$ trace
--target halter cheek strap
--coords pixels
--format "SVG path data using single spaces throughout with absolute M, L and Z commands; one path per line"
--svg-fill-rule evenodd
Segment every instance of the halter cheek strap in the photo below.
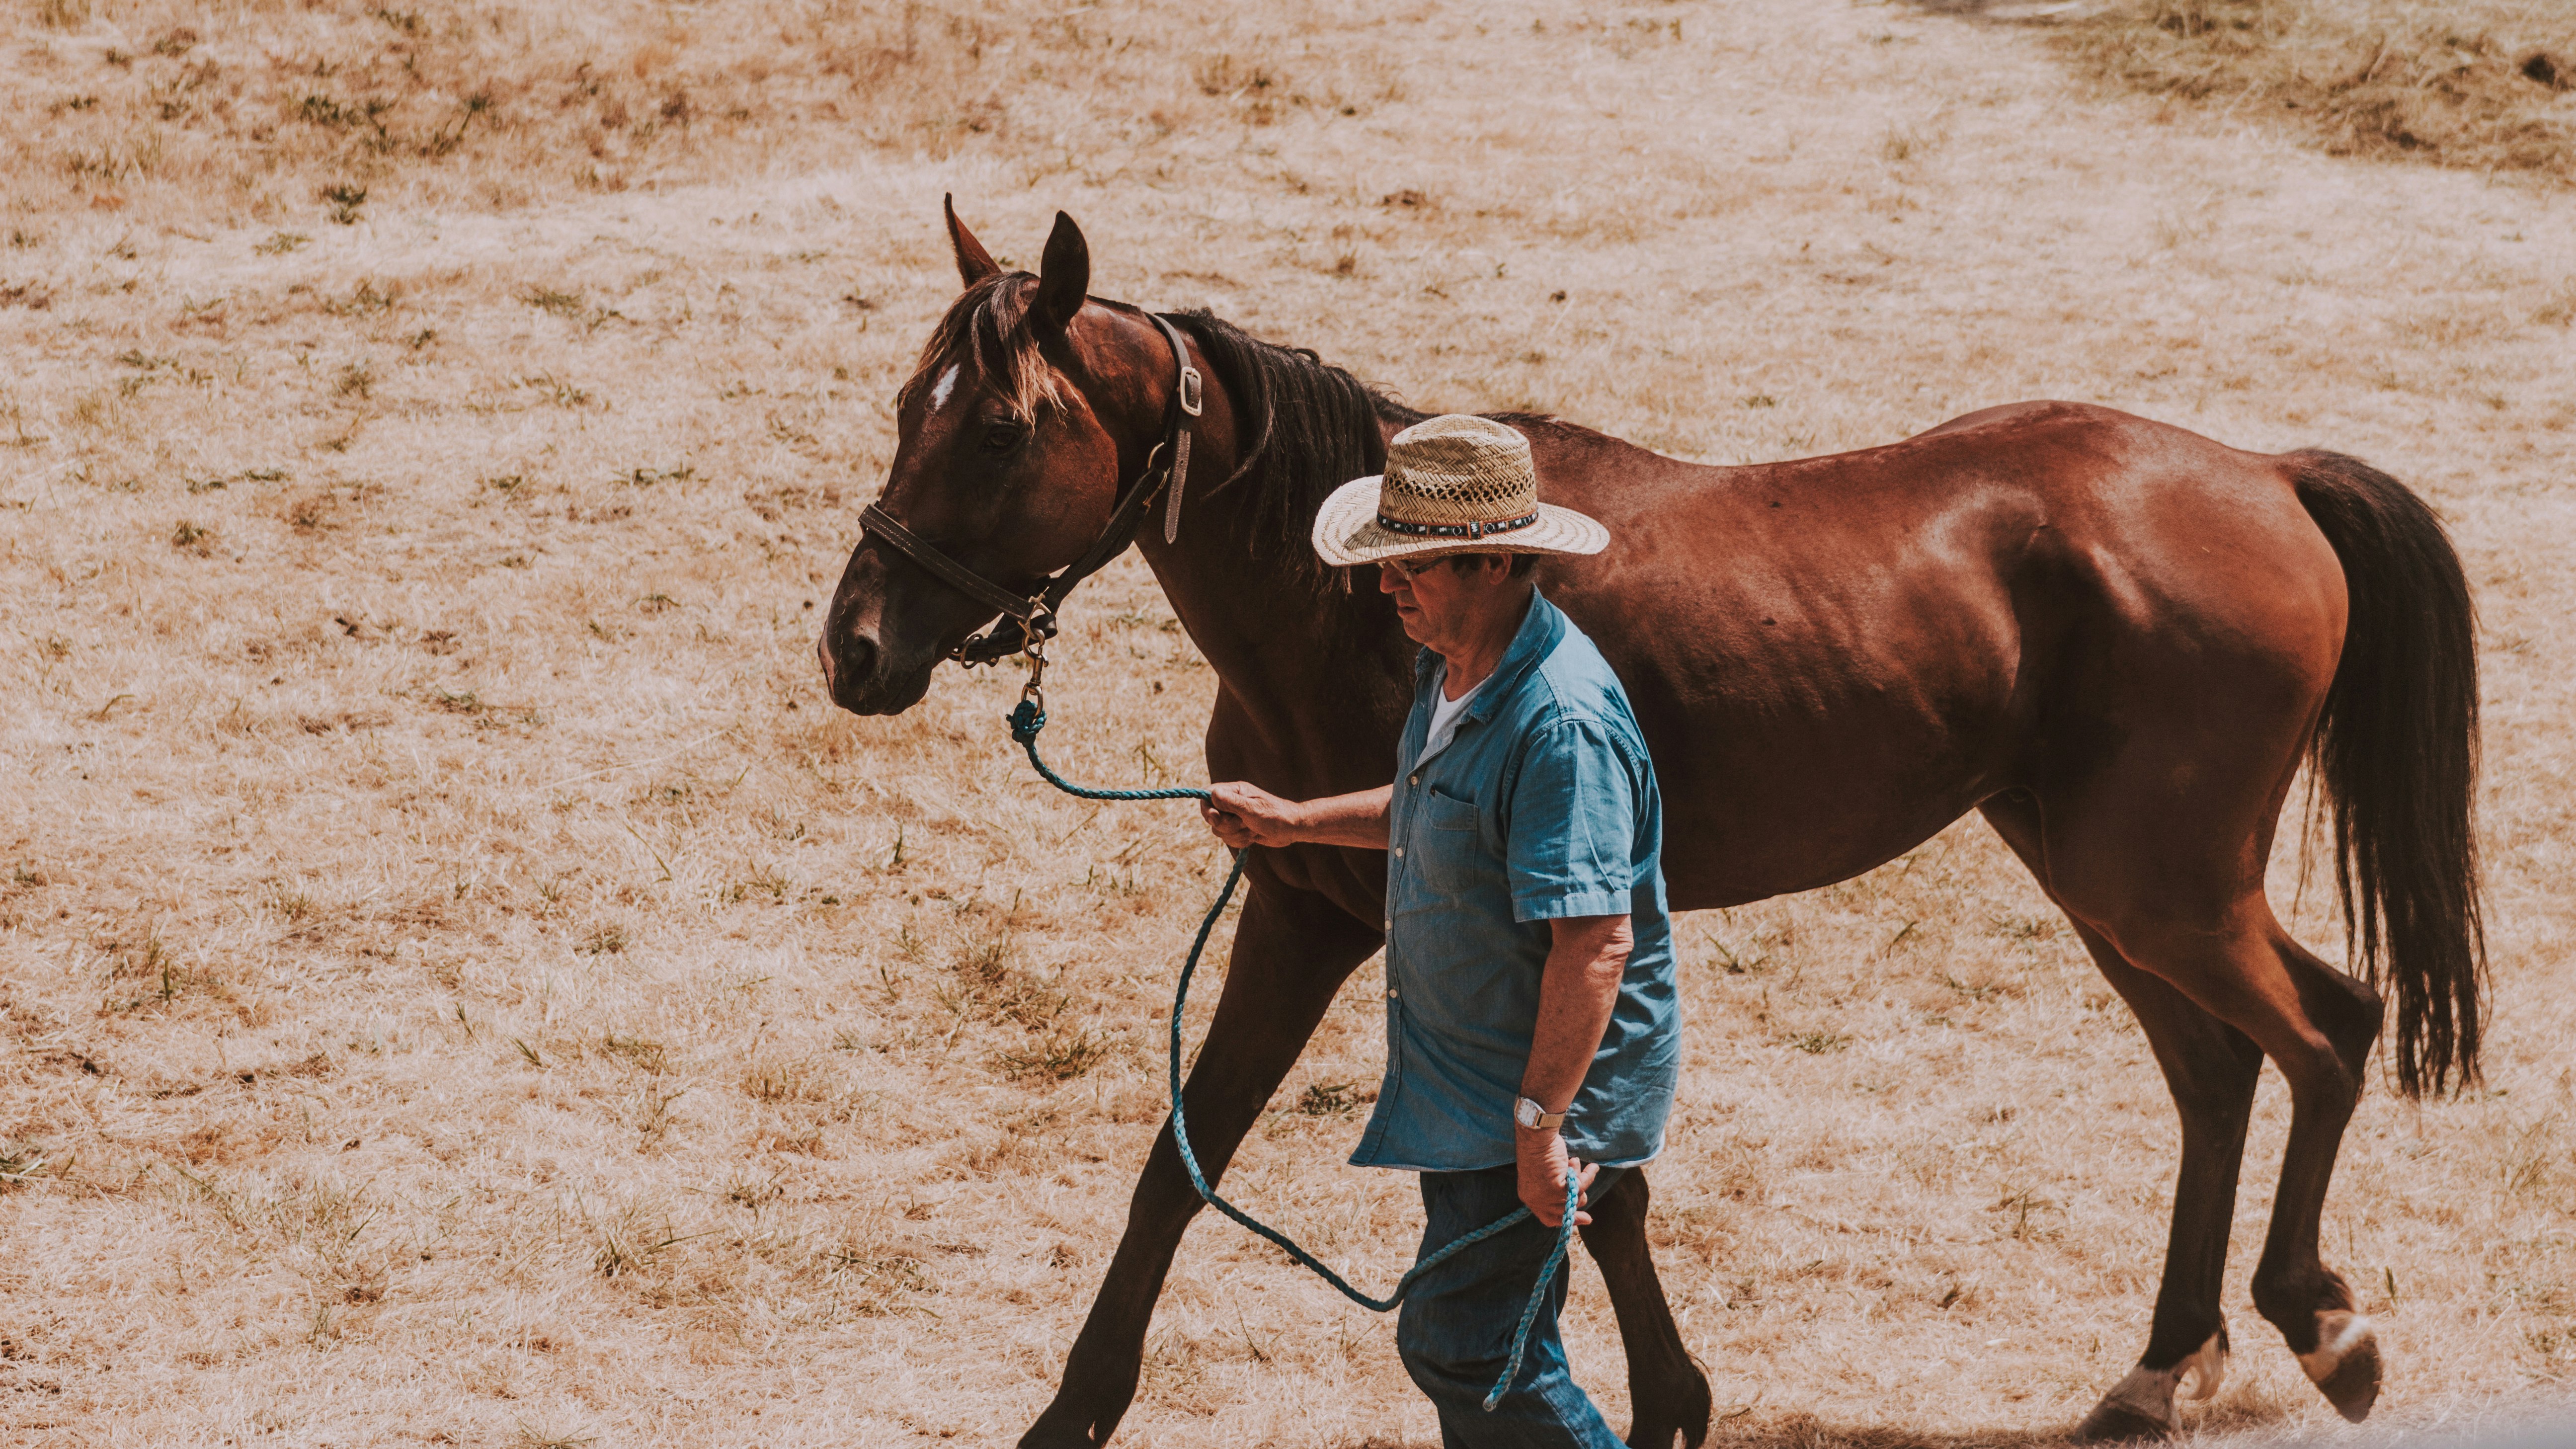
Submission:
M 1168 489 L 1164 532 L 1167 545 L 1176 541 L 1194 427 L 1203 410 L 1203 378 L 1191 362 L 1184 336 L 1163 314 L 1148 314 L 1166 339 L 1174 355 L 1176 372 L 1172 396 L 1167 403 L 1164 431 L 1089 550 L 1033 593 L 1019 594 L 987 578 L 913 532 L 873 502 L 861 514 L 862 527 L 948 585 L 1018 625 L 1014 639 L 1000 625 L 965 640 L 949 657 L 969 666 L 997 662 L 1055 637 L 1057 611 L 1075 587 L 1132 545 L 1143 511 Z
M 1169 500 L 1165 507 L 1165 544 L 1176 543 L 1193 435 L 1192 423 L 1202 414 L 1203 388 L 1201 375 L 1190 364 L 1184 340 L 1174 326 L 1162 314 L 1153 314 L 1153 319 L 1165 334 L 1179 364 L 1173 403 L 1179 411 L 1168 424 L 1173 453 L 1168 486 Z

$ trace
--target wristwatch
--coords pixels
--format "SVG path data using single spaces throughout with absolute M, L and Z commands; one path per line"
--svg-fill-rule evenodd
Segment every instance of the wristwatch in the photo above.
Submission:
M 1520 1127 L 1533 1130 L 1555 1130 L 1563 1121 L 1567 1114 L 1563 1112 L 1549 1113 L 1535 1100 L 1524 1096 L 1516 1098 L 1513 1117 Z

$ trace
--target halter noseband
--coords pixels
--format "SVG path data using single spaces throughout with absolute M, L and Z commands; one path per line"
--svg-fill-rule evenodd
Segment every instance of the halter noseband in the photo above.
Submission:
M 1202 376 L 1191 364 L 1183 335 L 1164 315 L 1148 313 L 1172 348 L 1176 364 L 1175 388 L 1166 410 L 1164 435 L 1148 453 L 1136 479 L 1089 550 L 1034 593 L 1020 594 L 989 580 L 909 529 L 873 502 L 861 514 L 862 528 L 963 594 L 1017 624 L 1018 638 L 1006 638 L 1001 620 L 982 634 L 970 636 L 946 656 L 968 666 L 991 664 L 1041 645 L 1057 634 L 1056 612 L 1078 584 L 1132 545 L 1141 514 L 1168 485 L 1170 496 L 1165 523 L 1166 543 L 1175 541 L 1195 421 L 1203 410 Z M 1169 461 L 1157 474 L 1157 461 L 1168 455 Z

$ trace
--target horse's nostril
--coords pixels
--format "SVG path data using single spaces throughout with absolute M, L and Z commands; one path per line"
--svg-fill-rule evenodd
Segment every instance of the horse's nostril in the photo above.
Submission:
M 864 691 L 874 678 L 879 650 L 875 643 L 863 637 L 851 635 L 842 637 L 828 652 L 832 656 L 826 667 L 827 681 L 835 691 Z

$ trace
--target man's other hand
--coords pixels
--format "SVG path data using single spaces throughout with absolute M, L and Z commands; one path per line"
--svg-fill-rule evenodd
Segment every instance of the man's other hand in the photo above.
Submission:
M 1588 1191 L 1599 1170 L 1599 1164 L 1584 1164 L 1570 1156 L 1560 1134 L 1518 1128 L 1515 1133 L 1518 1196 L 1540 1222 L 1553 1230 L 1561 1225 L 1564 1210 L 1566 1173 L 1575 1171 L 1584 1194 L 1577 1202 L 1588 1201 Z M 1574 1220 L 1578 1226 L 1590 1224 L 1590 1214 L 1578 1211 Z
M 1303 823 L 1300 803 L 1288 801 L 1245 781 L 1217 783 L 1211 787 L 1211 799 L 1201 805 L 1202 816 L 1212 831 L 1226 846 L 1239 849 L 1249 846 L 1282 846 L 1297 843 L 1304 838 L 1297 828 Z

